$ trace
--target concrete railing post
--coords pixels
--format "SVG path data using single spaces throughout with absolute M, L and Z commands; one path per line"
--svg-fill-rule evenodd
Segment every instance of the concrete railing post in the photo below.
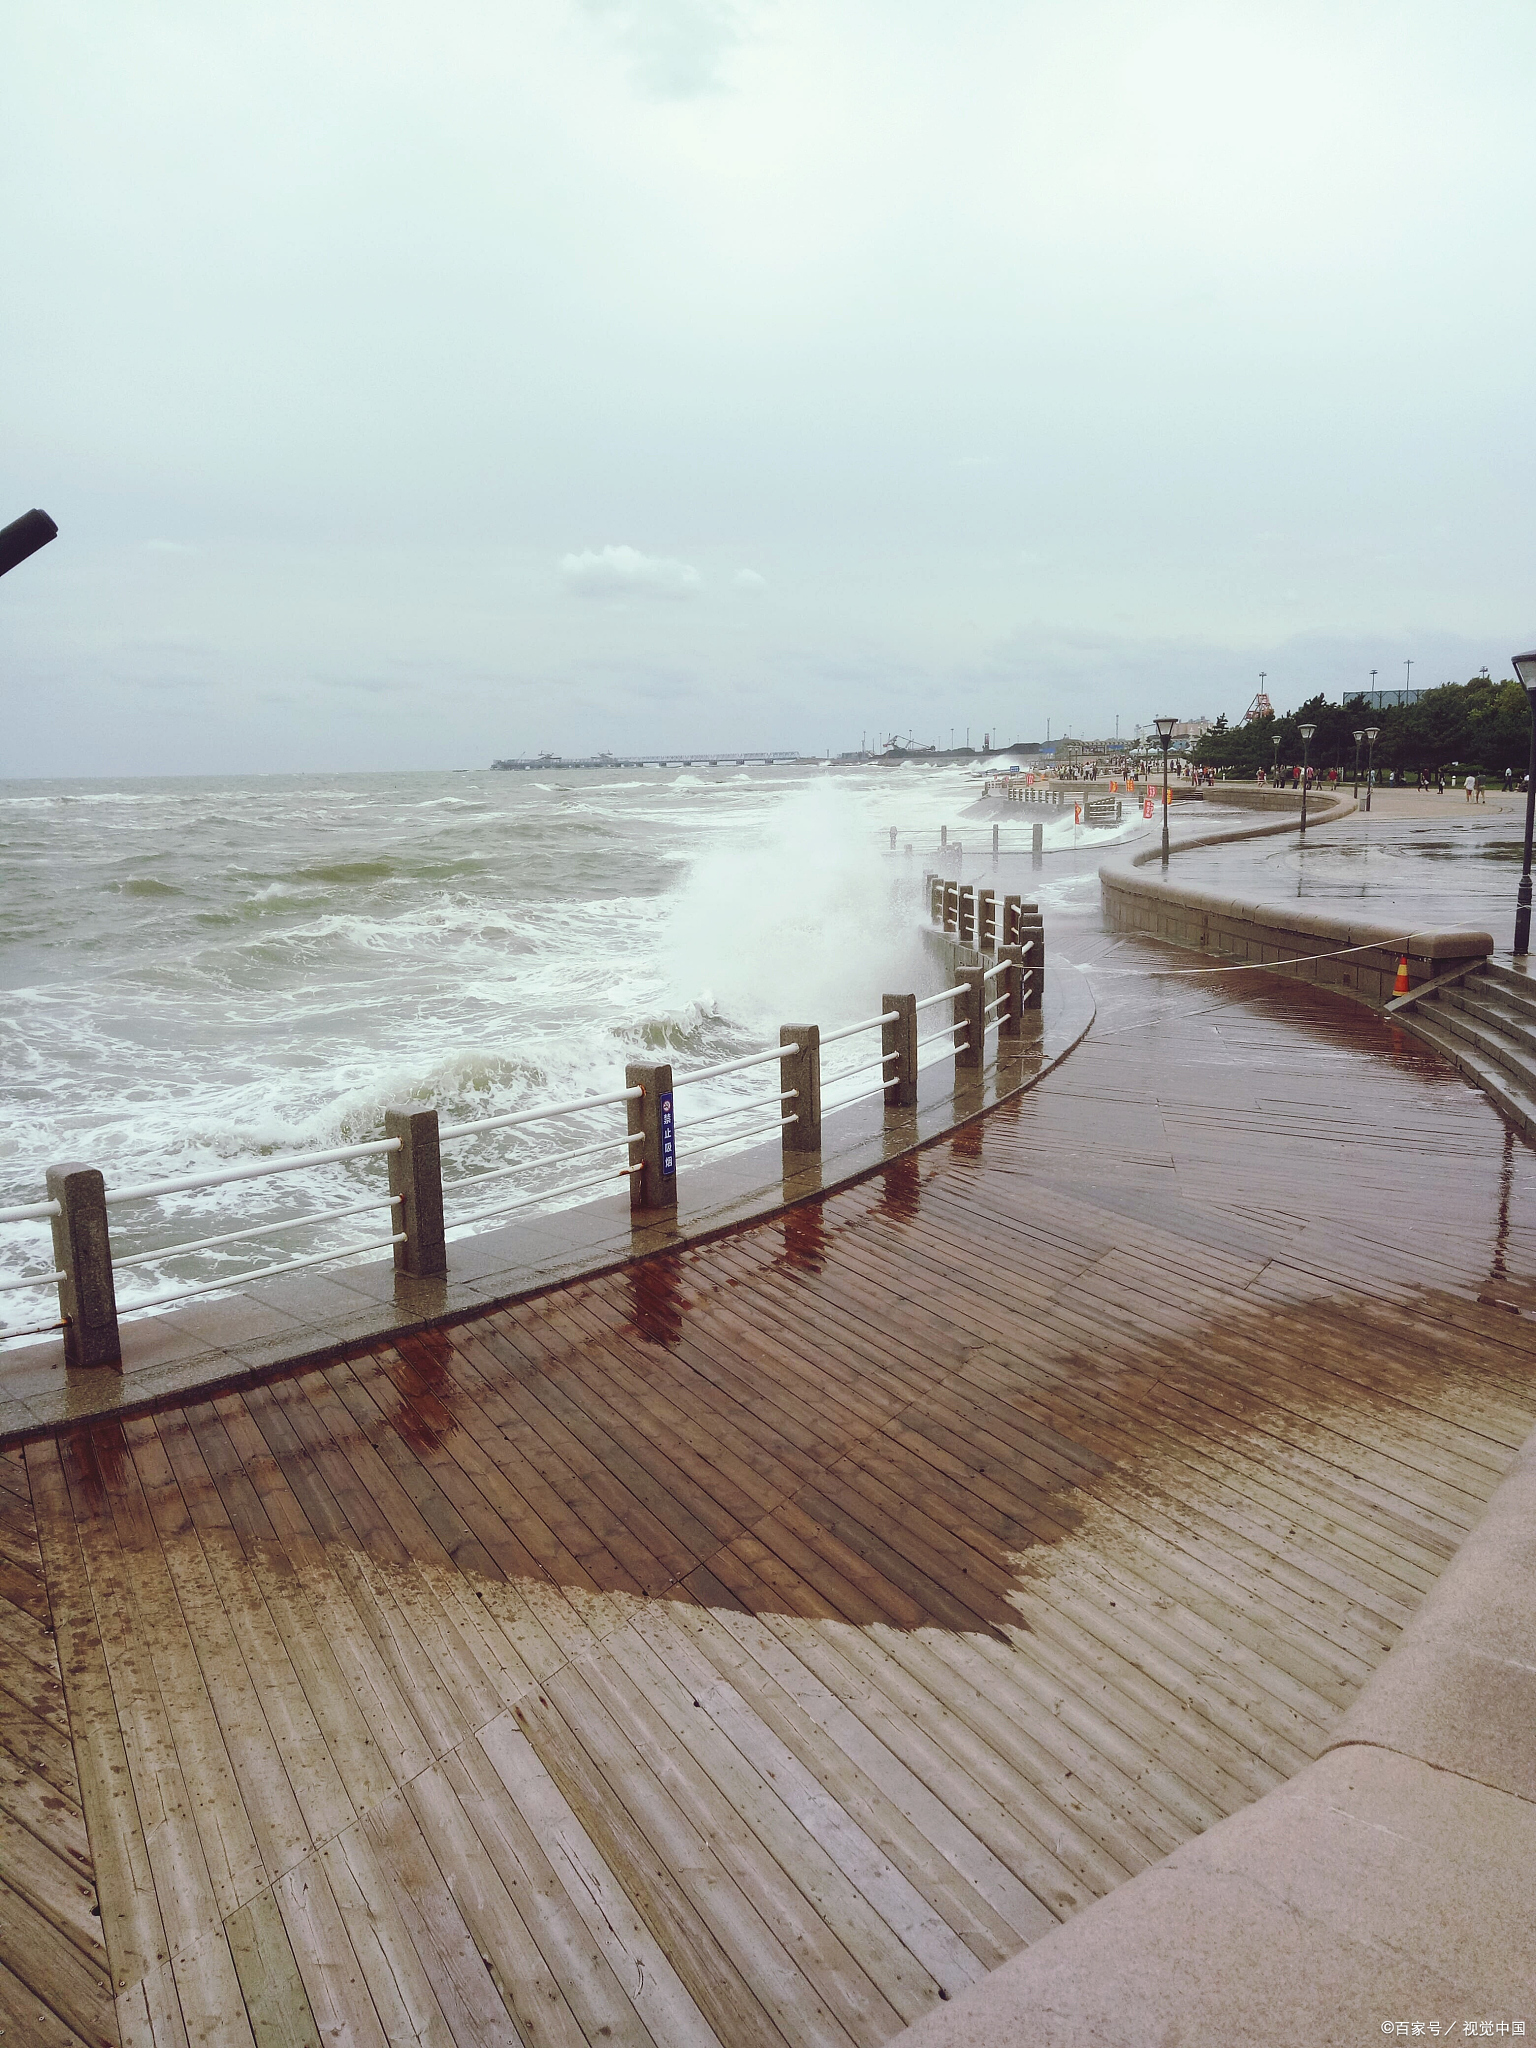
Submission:
M 1024 983 L 1023 963 L 1026 957 L 1019 945 L 1005 945 L 999 949 L 999 962 L 1008 962 L 1005 971 L 996 977 L 999 994 L 1005 999 L 998 1015 L 999 1038 L 1005 1040 L 1016 1040 L 1021 1037 Z
M 940 848 L 943 849 L 947 847 L 947 825 L 941 825 L 940 832 Z
M 1027 972 L 1023 1008 L 1038 1010 L 1042 1005 L 1045 967 L 1045 945 L 1043 921 L 1037 910 L 1023 914 L 1020 920 L 1020 945 L 1032 942 L 1032 948 L 1025 956 Z
M 998 864 L 1000 852 L 1000 828 L 995 822 L 992 828 L 992 859 L 994 867 Z
M 882 1026 L 882 1054 L 896 1056 L 885 1068 L 887 1078 L 884 1099 L 885 1107 L 914 1107 L 917 1101 L 917 1018 L 915 994 L 885 994 L 881 1000 L 882 1016 L 894 1011 L 898 1014 Z
M 946 882 L 944 888 L 943 930 L 947 933 L 957 932 L 959 917 L 959 893 L 957 884 Z
M 626 1088 L 640 1087 L 642 1094 L 626 1103 L 629 1134 L 642 1136 L 643 1145 L 631 1148 L 631 1162 L 642 1169 L 630 1177 L 632 1211 L 676 1209 L 676 1155 L 672 1068 L 670 1063 L 651 1064 L 639 1063 L 626 1065 Z
M 998 941 L 996 922 L 996 900 L 994 891 L 990 889 L 977 890 L 976 901 L 976 931 L 975 944 L 979 952 L 995 952 Z
M 794 1099 L 782 1104 L 782 1114 L 795 1113 L 796 1121 L 782 1126 L 782 1141 L 785 1152 L 819 1153 L 821 1149 L 821 1103 L 820 1034 L 818 1025 L 781 1026 L 780 1041 L 783 1049 L 780 1060 L 781 1090 L 796 1090 Z
M 405 1232 L 405 1241 L 394 1246 L 395 1270 L 419 1277 L 441 1277 L 447 1270 L 438 1113 L 434 1108 L 386 1107 L 384 1114 L 385 1137 L 400 1139 L 400 1149 L 388 1156 L 389 1193 L 399 1201 L 392 1211 L 393 1230 Z
M 976 945 L 976 892 L 972 886 L 964 885 L 959 889 L 957 938 L 961 944 Z
M 1017 943 L 1017 920 L 1022 899 L 1018 895 L 1009 894 L 1003 898 L 999 936 L 1001 946 L 1009 946 Z
M 1037 865 L 1043 857 L 1043 823 L 1037 820 L 1032 827 L 1032 842 L 1031 849 L 1033 859 Z
M 51 1221 L 55 1268 L 63 1275 L 58 1284 L 60 1311 L 64 1324 L 65 1365 L 70 1368 L 121 1367 L 121 1352 L 103 1174 L 84 1164 L 68 1163 L 47 1168 L 47 1196 L 60 1205 L 60 1215 Z
M 935 873 L 929 872 L 925 878 L 929 901 L 930 921 L 935 925 L 942 926 L 944 910 L 944 885 L 942 877 Z
M 964 1044 L 955 1053 L 956 1068 L 979 1069 L 984 1065 L 985 1013 L 987 998 L 983 969 L 959 969 L 955 980 L 964 986 L 954 999 L 954 1023 L 958 1042 L 959 1033 L 964 1032 Z

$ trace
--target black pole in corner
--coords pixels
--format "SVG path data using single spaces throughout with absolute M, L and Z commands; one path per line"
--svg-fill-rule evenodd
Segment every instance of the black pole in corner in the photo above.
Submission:
M 0 530 L 0 576 L 6 573 L 57 537 L 58 526 L 46 512 L 33 508 Z

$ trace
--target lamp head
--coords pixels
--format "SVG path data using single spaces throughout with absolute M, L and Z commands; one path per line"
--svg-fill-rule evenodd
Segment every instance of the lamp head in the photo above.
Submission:
M 1513 661 L 1518 679 L 1529 694 L 1536 696 L 1536 650 L 1513 656 Z
M 1154 722 L 1160 740 L 1165 747 L 1170 742 L 1177 722 L 1175 717 L 1158 717 Z
M 1358 729 L 1353 732 L 1354 741 L 1357 745 L 1365 739 L 1366 735 L 1364 729 Z
M 1367 741 L 1373 744 L 1379 733 L 1381 728 L 1374 726 L 1366 729 L 1365 734 Z
M 1304 740 L 1309 742 L 1316 732 L 1316 725 L 1312 723 L 1305 723 L 1298 728 Z

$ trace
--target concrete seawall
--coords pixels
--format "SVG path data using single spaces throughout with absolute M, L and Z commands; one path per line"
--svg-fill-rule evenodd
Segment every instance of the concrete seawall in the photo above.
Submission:
M 1245 807 L 1287 810 L 1281 821 L 1228 829 L 1183 842 L 1165 868 L 1158 847 L 1108 861 L 1099 869 L 1106 921 L 1113 930 L 1144 933 L 1190 949 L 1246 962 L 1332 989 L 1379 1009 L 1392 995 L 1399 959 L 1406 954 L 1411 987 L 1475 965 L 1494 951 L 1491 933 L 1467 928 L 1406 929 L 1386 921 L 1231 895 L 1217 886 L 1174 880 L 1177 856 L 1202 848 L 1297 831 L 1298 800 L 1278 791 L 1241 791 Z M 1353 813 L 1357 805 L 1343 796 L 1309 813 L 1309 829 L 1320 829 Z M 1223 789 L 1218 800 L 1229 802 L 1238 793 Z

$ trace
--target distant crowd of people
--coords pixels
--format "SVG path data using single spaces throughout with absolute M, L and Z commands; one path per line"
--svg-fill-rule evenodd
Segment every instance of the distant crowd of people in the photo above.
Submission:
M 1278 787 L 1300 788 L 1304 774 L 1308 789 L 1326 784 L 1331 787 L 1352 779 L 1348 772 L 1334 767 L 1324 770 L 1310 766 L 1276 764 L 1270 771 L 1260 768 L 1256 775 L 1257 784 Z M 1484 802 L 1486 784 L 1481 774 L 1474 770 L 1467 773 L 1462 783 L 1467 803 Z M 1443 795 L 1448 784 L 1444 768 L 1432 772 L 1419 773 L 1416 786 L 1421 790 Z M 1375 786 L 1392 788 L 1409 787 L 1406 774 L 1394 769 L 1371 779 Z M 1503 789 L 1510 794 L 1517 786 L 1514 770 L 1507 767 L 1503 772 Z M 1523 793 L 1529 785 L 1529 774 L 1519 777 L 1518 786 Z

